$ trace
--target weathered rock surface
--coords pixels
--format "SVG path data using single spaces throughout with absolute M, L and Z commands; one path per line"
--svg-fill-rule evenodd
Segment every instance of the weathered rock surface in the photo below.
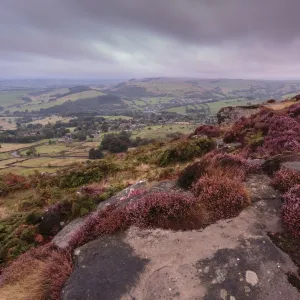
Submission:
M 130 203 L 140 200 L 145 194 L 156 192 L 166 192 L 170 191 L 181 190 L 177 185 L 176 187 L 176 181 L 166 181 L 155 184 L 152 186 L 147 188 L 147 181 L 140 181 L 135 184 L 130 186 L 107 200 L 99 204 L 95 213 L 105 209 L 113 204 L 117 207 L 124 207 Z M 86 218 L 80 218 L 71 222 L 67 225 L 53 238 L 52 242 L 58 247 L 62 249 L 67 248 L 71 240 L 74 236 L 77 231 L 84 226 Z M 142 194 L 135 195 L 135 191 L 139 190 L 141 189 L 145 189 L 145 192 Z
M 115 206 L 123 205 L 129 202 L 133 198 L 137 199 L 140 197 L 131 197 L 131 194 L 138 189 L 145 188 L 147 183 L 146 181 L 140 181 L 135 184 L 130 186 L 122 191 L 121 191 L 114 196 L 100 203 L 97 208 L 96 213 L 106 208 L 111 205 L 117 205 Z M 67 225 L 53 238 L 52 242 L 58 247 L 62 249 L 67 248 L 70 242 L 78 230 L 84 226 L 86 218 L 80 218 L 71 222 Z
M 260 106 L 258 105 L 247 105 L 249 106 L 225 107 L 221 109 L 220 110 L 217 115 L 218 123 L 221 124 L 225 124 L 227 125 L 233 123 L 242 117 L 248 117 L 255 113 L 259 112 Z
M 102 237 L 76 250 L 76 268 L 67 282 L 62 295 L 63 300 L 105 299 L 138 300 L 178 299 L 184 300 L 201 299 L 212 300 L 216 299 L 233 300 L 294 300 L 299 299 L 300 295 L 296 288 L 289 284 L 286 276 L 286 272 L 295 272 L 297 268 L 288 256 L 276 247 L 268 237 L 267 232 L 276 232 L 280 230 L 280 223 L 279 219 L 281 202 L 277 197 L 271 199 L 262 187 L 262 193 L 256 200 L 262 199 L 246 209 L 237 218 L 226 220 L 222 220 L 202 230 L 179 232 L 174 232 L 167 230 L 141 230 L 133 227 L 121 235 L 110 237 Z M 259 189 L 258 182 L 266 179 L 257 177 L 249 180 L 249 186 Z
M 294 161 L 292 162 L 286 162 L 282 164 L 282 166 L 285 170 L 286 169 L 299 173 L 297 172 L 300 172 L 300 162 L 296 162 Z
M 265 161 L 262 165 L 262 169 L 266 174 L 271 175 L 282 167 L 293 170 L 300 171 L 300 154 L 294 153 L 282 153 L 284 154 L 277 155 L 270 158 Z
M 267 176 L 263 174 L 253 174 L 249 176 L 248 177 L 246 181 L 246 188 L 248 191 L 251 197 L 252 202 L 254 202 L 262 200 L 276 200 L 279 196 L 278 192 L 270 185 L 271 183 L 271 179 Z

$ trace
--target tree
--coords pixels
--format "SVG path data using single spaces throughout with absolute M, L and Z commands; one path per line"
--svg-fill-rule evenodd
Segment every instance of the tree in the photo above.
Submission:
M 100 149 L 96 149 L 92 148 L 91 150 L 90 148 L 89 155 L 89 159 L 100 159 L 104 157 L 104 156 L 101 150 Z
M 31 148 L 27 150 L 26 155 L 29 156 L 37 156 L 37 152 L 36 148 Z
M 109 128 L 108 124 L 104 122 L 101 126 L 101 131 L 104 132 L 108 132 Z

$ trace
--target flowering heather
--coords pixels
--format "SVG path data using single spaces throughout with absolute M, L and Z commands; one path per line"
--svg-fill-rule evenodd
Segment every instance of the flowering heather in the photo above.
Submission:
M 245 191 L 241 182 L 222 176 L 217 176 L 213 175 L 211 176 L 205 175 L 193 186 L 193 191 L 199 202 L 204 204 L 207 209 L 211 214 L 210 216 L 213 221 L 218 220 L 224 218 L 231 218 L 237 216 L 243 208 L 249 205 L 250 203 L 249 197 L 246 191 Z
M 71 248 L 75 248 L 95 239 L 104 234 L 111 234 L 121 230 L 124 230 L 133 225 L 143 228 L 168 228 L 181 230 L 188 229 L 192 229 L 202 225 L 204 220 L 203 213 L 203 209 L 198 205 L 196 200 L 191 194 L 179 192 L 164 193 L 162 192 L 157 192 L 145 195 L 143 198 L 131 203 L 127 206 L 122 208 L 118 208 L 111 206 L 104 211 L 89 216 L 83 228 L 78 231 L 71 242 Z
M 242 118 L 235 123 L 230 131 L 226 132 L 223 139 L 226 143 L 235 142 L 240 142 L 248 149 L 247 153 L 255 152 L 261 156 L 275 155 L 284 151 L 300 151 L 300 119 L 295 118 L 298 114 L 299 107 L 297 106 L 290 108 L 289 114 L 283 111 L 275 113 L 275 112 L 263 109 L 259 113 L 247 118 Z
M 295 104 L 291 106 L 290 107 L 288 112 L 291 117 L 295 118 L 299 116 L 300 116 L 300 103 L 296 103 L 298 104 Z
M 197 127 L 195 131 L 194 130 L 194 135 L 205 135 L 210 138 L 217 137 L 219 137 L 221 135 L 221 131 L 219 127 L 211 125 L 200 125 L 202 126 Z
M 161 228 L 184 229 L 193 227 L 193 220 L 189 219 L 192 214 L 192 208 L 196 206 L 196 199 L 191 195 L 186 193 L 174 192 L 165 193 L 163 192 L 158 192 L 147 195 L 139 201 L 131 204 L 126 209 L 126 215 L 130 223 L 142 228 Z
M 104 234 L 111 234 L 128 227 L 127 220 L 126 216 L 123 209 L 118 210 L 115 206 L 111 205 L 105 210 L 88 216 L 84 226 L 77 232 L 73 238 L 70 243 L 71 248 L 75 248 L 95 239 Z
M 287 231 L 291 233 L 295 238 L 300 238 L 300 184 L 298 184 L 291 188 L 287 193 L 283 195 L 284 203 L 282 207 L 282 220 L 285 227 Z
M 273 178 L 272 185 L 277 189 L 282 192 L 286 192 L 291 188 L 296 185 L 300 184 L 300 174 L 294 171 L 286 169 L 281 169 L 275 173 Z

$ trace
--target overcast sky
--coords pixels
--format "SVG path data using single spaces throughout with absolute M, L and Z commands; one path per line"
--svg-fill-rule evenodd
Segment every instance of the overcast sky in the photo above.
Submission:
M 208 78 L 255 78 L 278 79 L 300 79 L 300 0 L 0 0 L 0 78 L 11 77 L 115 78 L 165 76 L 203 77 Z

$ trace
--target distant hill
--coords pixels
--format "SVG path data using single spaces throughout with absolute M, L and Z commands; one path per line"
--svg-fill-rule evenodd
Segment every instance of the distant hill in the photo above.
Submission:
M 107 110 L 115 108 L 125 108 L 126 106 L 122 101 L 120 97 L 113 95 L 102 95 L 104 96 L 99 96 L 92 98 L 85 99 L 81 99 L 76 101 L 72 101 L 64 102 L 63 104 L 50 107 L 46 109 L 42 109 L 39 111 L 43 114 L 52 114 L 79 113 L 83 112 L 90 113 L 102 113 Z

